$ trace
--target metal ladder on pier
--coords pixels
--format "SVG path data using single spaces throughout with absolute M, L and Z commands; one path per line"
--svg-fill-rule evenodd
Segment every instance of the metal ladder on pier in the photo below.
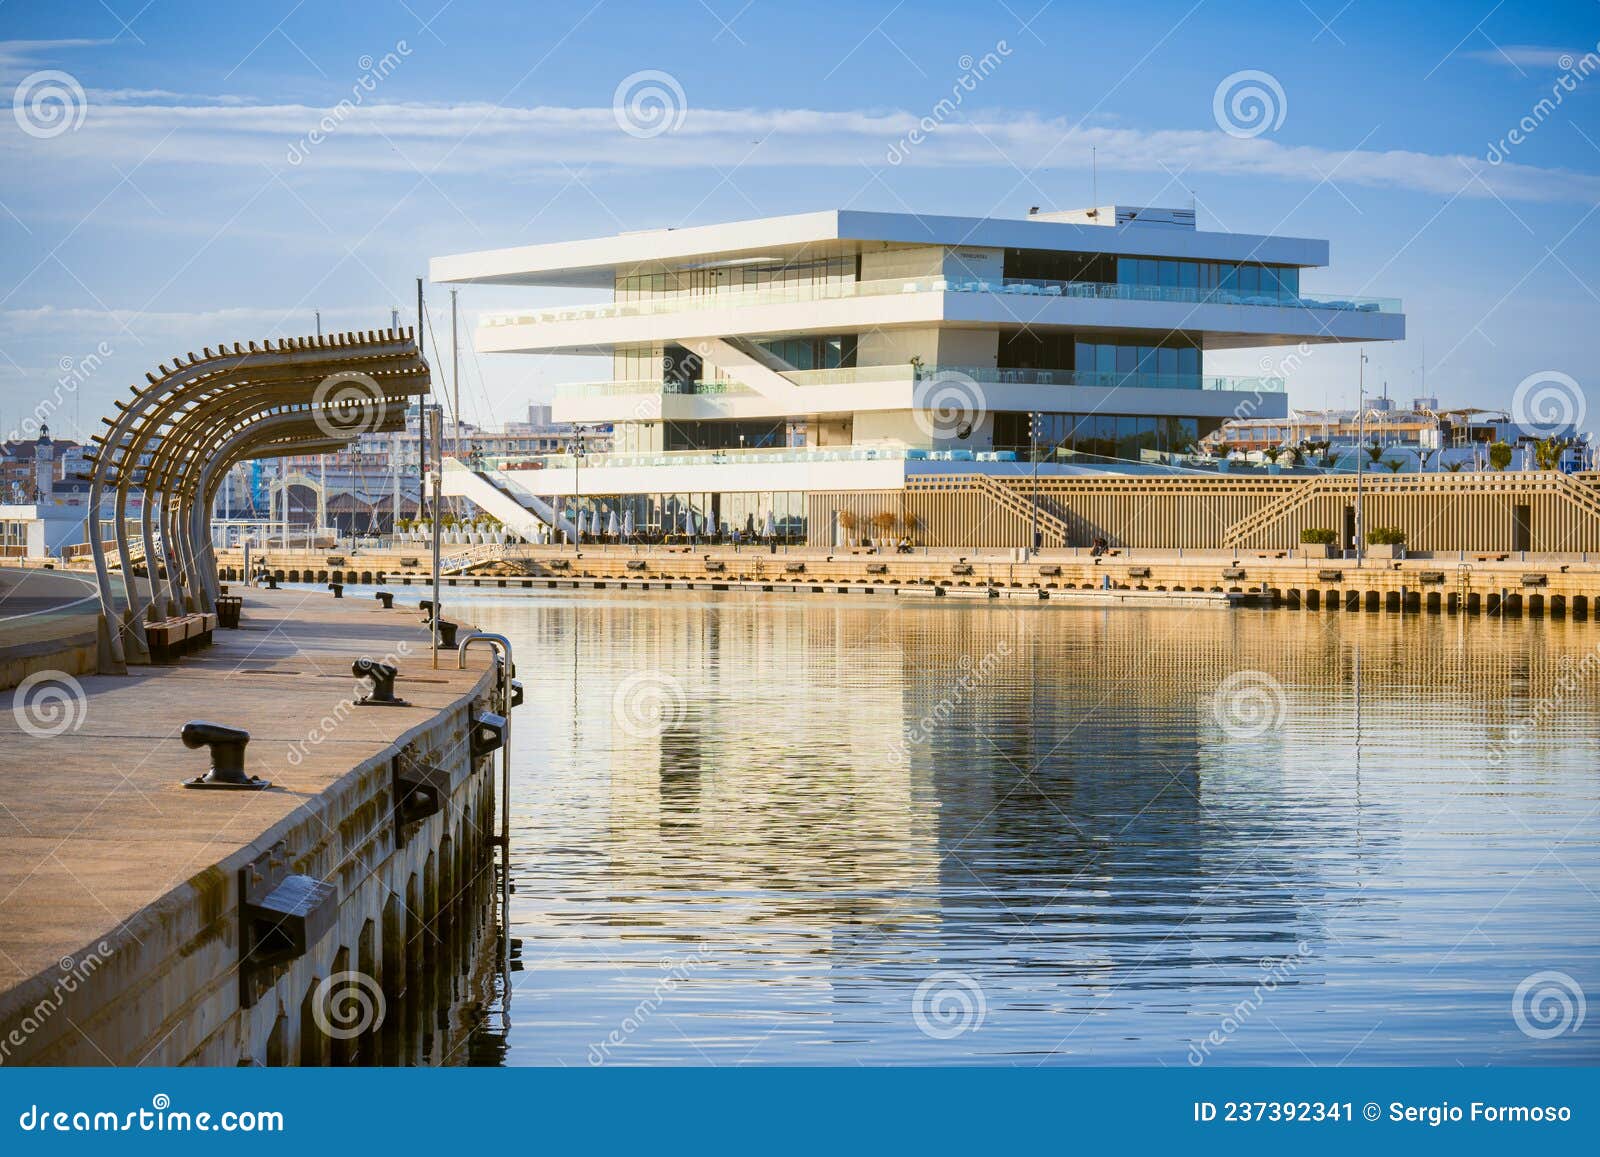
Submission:
M 516 680 L 512 644 L 505 635 L 487 632 L 475 632 L 460 641 L 457 650 L 458 670 L 465 670 L 468 649 L 474 644 L 487 644 L 495 651 L 495 684 L 492 702 L 504 722 L 499 752 L 501 767 L 499 811 L 499 833 L 492 839 L 499 852 L 500 959 L 502 1012 L 508 1027 L 512 992 L 511 976 L 514 943 L 511 934 L 510 896 L 512 883 L 510 857 L 510 824 L 512 753 L 512 711 L 521 701 L 521 683 Z

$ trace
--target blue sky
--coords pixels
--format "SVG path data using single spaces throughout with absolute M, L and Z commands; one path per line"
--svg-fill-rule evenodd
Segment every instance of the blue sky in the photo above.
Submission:
M 1101 6 L 1014 0 L 959 3 L 578 0 L 560 5 L 392 0 L 334 5 L 268 0 L 246 5 L 0 0 L 0 92 L 13 94 L 13 117 L 0 122 L 0 434 L 47 401 L 58 433 L 91 428 L 128 384 L 174 354 L 221 341 L 312 332 L 317 308 L 329 327 L 377 328 L 396 305 L 409 320 L 416 278 L 435 254 L 832 207 L 1004 216 L 1091 203 L 1090 149 L 1098 149 L 1100 201 L 1196 205 L 1202 227 L 1329 238 L 1333 264 L 1306 277 L 1310 289 L 1405 298 L 1410 339 L 1370 350 L 1369 378 L 1404 400 L 1424 389 L 1446 401 L 1504 407 L 1528 374 L 1565 372 L 1592 394 L 1600 384 L 1600 4 L 1298 0 Z M 596 361 L 464 354 L 463 417 L 483 422 L 514 416 L 558 381 L 607 377 Z M 645 69 L 672 77 L 673 127 L 651 137 L 624 132 L 613 107 L 620 84 Z M 1356 351 L 1323 348 L 1291 374 L 1292 405 L 1354 402 Z M 1245 70 L 1269 75 L 1270 124 L 1218 120 L 1215 97 L 1226 78 Z M 558 303 L 581 293 L 466 289 L 462 311 Z M 896 164 L 894 144 L 973 72 L 957 110 Z M 1261 354 L 1212 356 L 1211 373 L 1261 373 Z M 62 106 L 29 98 L 65 92 L 66 121 L 50 119 Z M 447 291 L 429 291 L 441 327 Z

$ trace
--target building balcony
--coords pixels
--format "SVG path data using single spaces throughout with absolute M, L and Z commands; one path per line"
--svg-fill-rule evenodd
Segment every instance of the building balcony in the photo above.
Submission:
M 558 421 L 583 423 L 817 417 L 872 412 L 925 409 L 953 384 L 970 396 L 973 407 L 998 412 L 1115 412 L 1170 415 L 1276 417 L 1287 413 L 1283 379 L 1142 373 L 1100 373 L 1050 369 L 1013 369 L 952 365 L 914 367 L 903 364 L 786 373 L 782 376 L 799 389 L 798 399 L 773 400 L 742 384 L 728 381 L 695 382 L 623 381 L 573 383 L 557 387 L 552 413 Z
M 932 328 L 1081 330 L 1143 335 L 1155 332 L 1187 332 L 1206 350 L 1345 341 L 1396 340 L 1404 336 L 1404 319 L 1398 300 L 1358 298 L 1330 294 L 1242 295 L 1219 289 L 1011 280 L 991 282 L 929 278 L 914 280 L 815 283 L 779 289 L 666 296 L 524 312 L 484 314 L 475 336 L 481 352 L 611 353 L 619 346 L 698 342 L 730 338 Z
M 963 293 L 1028 297 L 1310 309 L 1402 314 L 1400 299 L 1358 297 L 1336 294 L 1240 294 L 1228 290 L 1028 279 L 962 280 L 939 277 L 909 280 L 897 279 L 863 282 L 823 282 L 774 288 L 656 296 L 647 298 L 521 312 L 484 314 L 479 321 L 483 327 L 518 326 L 555 322 L 657 316 L 695 310 L 825 301 L 912 293 Z

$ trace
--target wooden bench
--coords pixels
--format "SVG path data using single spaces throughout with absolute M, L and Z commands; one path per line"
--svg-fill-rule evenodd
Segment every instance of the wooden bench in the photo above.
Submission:
M 181 655 L 211 645 L 218 617 L 213 613 L 198 613 L 145 624 L 146 639 L 153 663 L 172 663 Z

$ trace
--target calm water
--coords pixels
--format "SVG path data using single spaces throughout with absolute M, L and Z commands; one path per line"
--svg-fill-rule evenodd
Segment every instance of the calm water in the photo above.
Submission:
M 513 639 L 529 702 L 516 716 L 514 935 L 523 943 L 510 1006 L 489 1018 L 473 1054 L 511 1064 L 969 1063 L 1000 1064 L 1564 1064 L 1600 1062 L 1600 1008 L 1578 1023 L 1582 988 L 1600 993 L 1599 625 L 1255 612 L 1140 612 L 897 604 L 886 599 L 619 594 L 479 596 L 459 591 L 453 605 Z

